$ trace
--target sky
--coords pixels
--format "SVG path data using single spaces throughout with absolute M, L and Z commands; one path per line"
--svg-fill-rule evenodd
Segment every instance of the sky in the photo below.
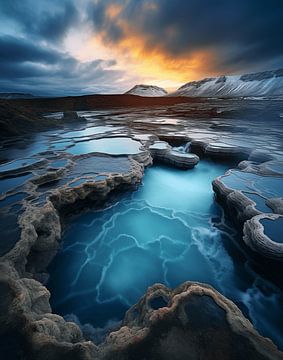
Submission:
M 26 92 L 38 95 L 56 96 L 95 93 L 122 93 L 136 84 L 150 84 L 160 86 L 170 91 L 175 89 L 187 82 L 207 77 L 229 74 L 238 74 L 283 68 L 283 0 L 0 0 L 0 92 Z

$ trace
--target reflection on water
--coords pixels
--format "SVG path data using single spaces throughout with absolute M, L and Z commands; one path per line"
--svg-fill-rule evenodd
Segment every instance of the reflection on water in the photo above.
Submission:
M 260 221 L 261 223 L 264 227 L 264 233 L 274 241 L 279 243 L 283 243 L 282 231 L 283 229 L 283 219 L 282 217 L 274 220 L 268 219 L 261 219 Z
M 106 138 L 86 141 L 84 142 L 76 143 L 73 147 L 68 150 L 68 152 L 74 155 L 79 155 L 93 152 L 104 153 L 112 155 L 116 155 L 123 154 L 127 155 L 140 153 L 142 147 L 141 143 L 137 141 L 130 138 L 118 137 L 113 138 Z

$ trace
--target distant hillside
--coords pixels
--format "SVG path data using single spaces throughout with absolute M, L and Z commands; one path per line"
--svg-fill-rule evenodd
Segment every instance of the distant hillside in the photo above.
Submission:
M 202 80 L 198 81 L 189 82 L 182 86 L 176 91 L 168 96 L 178 96 L 201 97 L 232 97 L 255 96 L 253 97 L 262 96 L 274 96 L 283 95 L 283 69 L 261 72 L 243 75 L 227 76 L 223 76 L 211 78 L 206 78 Z
M 149 97 L 157 97 L 167 95 L 167 91 L 164 89 L 160 87 L 151 85 L 136 85 L 131 89 L 124 94 L 129 94 L 133 95 Z
M 205 102 L 205 99 L 184 97 L 145 97 L 129 95 L 87 95 L 83 96 L 75 96 L 56 98 L 42 98 L 22 99 L 0 100 L 0 138 L 12 135 L 17 135 L 45 129 L 49 127 L 60 126 L 67 120 L 56 120 L 43 117 L 42 114 L 49 112 L 78 111 L 83 110 L 108 109 L 122 109 L 139 107 L 143 107 L 147 108 L 153 106 L 171 106 L 182 103 L 197 104 L 200 102 Z M 197 105 L 188 110 L 184 110 L 186 116 L 194 116 L 201 114 L 202 117 L 207 117 L 216 116 L 216 109 L 209 106 L 203 109 L 199 110 Z
M 159 106 L 168 106 L 183 103 L 191 103 L 200 101 L 201 100 L 196 98 L 174 97 L 167 97 L 163 96 L 159 97 L 148 97 L 136 96 L 128 94 L 117 94 L 113 95 L 92 95 L 74 96 L 51 98 L 18 99 L 12 100 L 8 100 L 15 106 L 32 109 L 38 112 L 49 112 L 58 111 L 75 110 L 73 111 L 85 110 L 102 109 L 120 107 L 118 108 Z
M 0 99 L 27 99 L 34 98 L 35 96 L 31 94 L 27 93 L 18 93 L 0 92 Z
M 31 109 L 28 107 L 19 107 L 15 104 L 13 104 L 8 100 L 0 100 L 0 138 L 8 136 L 20 135 L 24 133 L 27 133 L 40 130 L 49 127 L 53 122 L 49 120 L 44 118 L 37 114 Z

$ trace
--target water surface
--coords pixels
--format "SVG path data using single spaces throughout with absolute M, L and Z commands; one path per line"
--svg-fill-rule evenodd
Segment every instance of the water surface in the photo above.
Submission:
M 64 247 L 57 255 L 50 267 L 51 278 L 48 286 L 51 291 L 51 301 L 54 312 L 64 315 L 75 314 L 82 323 L 91 323 L 94 327 L 103 326 L 108 322 L 122 319 L 127 309 L 140 299 L 149 285 L 159 282 L 173 288 L 188 280 L 209 283 L 226 296 L 234 301 L 253 322 L 262 334 L 270 337 L 276 342 L 283 345 L 282 339 L 283 325 L 279 319 L 283 317 L 283 298 L 279 290 L 256 274 L 250 268 L 246 255 L 239 245 L 240 238 L 235 229 L 224 220 L 222 209 L 215 202 L 210 182 L 228 169 L 228 165 L 202 160 L 195 169 L 185 171 L 162 166 L 155 166 L 146 170 L 143 184 L 136 192 L 126 195 L 114 205 L 104 210 L 87 212 L 72 219 L 64 235 Z

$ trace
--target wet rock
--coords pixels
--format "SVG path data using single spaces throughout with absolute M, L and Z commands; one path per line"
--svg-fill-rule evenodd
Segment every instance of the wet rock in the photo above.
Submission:
M 32 204 L 28 204 L 24 212 L 19 219 L 21 230 L 21 235 L 20 239 L 10 251 L 4 255 L 2 259 L 13 263 L 16 269 L 21 275 L 30 274 L 38 277 L 46 268 L 55 255 L 58 249 L 61 236 L 61 231 L 60 216 L 75 210 L 77 211 L 87 203 L 91 202 L 92 206 L 102 203 L 110 192 L 119 188 L 129 188 L 134 186 L 140 182 L 143 175 L 143 166 L 133 159 L 123 159 L 114 161 L 115 167 L 111 171 L 120 170 L 121 172 L 108 173 L 106 177 L 101 180 L 96 181 L 97 172 L 94 172 L 93 178 L 85 179 L 76 186 L 57 186 L 51 190 L 47 201 L 40 207 Z M 88 157 L 81 160 L 71 171 L 72 175 L 76 176 L 78 170 L 79 174 L 85 166 L 91 164 L 97 166 L 97 171 L 101 171 L 101 168 L 110 170 L 105 163 L 106 157 L 100 157 L 94 162 L 92 158 Z M 104 162 L 100 161 L 104 158 Z
M 85 118 L 81 117 L 79 117 L 76 111 L 64 111 L 63 115 L 62 120 L 67 121 L 74 121 L 85 120 Z
M 184 169 L 190 169 L 194 167 L 199 161 L 199 157 L 197 155 L 189 153 L 183 153 L 173 150 L 169 144 L 162 141 L 158 141 L 149 147 L 150 152 L 154 160 L 168 164 L 172 165 L 172 166 Z
M 243 159 L 247 158 L 250 151 L 249 149 L 240 147 L 239 146 L 218 142 L 211 142 L 205 147 L 204 151 L 205 155 L 206 155 L 212 158 L 218 158 L 237 159 Z
M 281 260 L 282 256 L 282 245 L 276 241 L 277 233 L 272 230 L 268 235 L 264 233 L 264 227 L 261 222 L 261 219 L 277 219 L 283 211 L 283 205 L 282 197 L 278 196 L 282 193 L 282 181 L 280 176 L 272 176 L 269 172 L 268 164 L 271 163 L 275 166 L 274 162 L 266 162 L 261 164 L 250 164 L 241 171 L 235 170 L 231 170 L 213 181 L 213 188 L 217 196 L 218 201 L 227 208 L 235 221 L 243 225 L 244 235 L 243 240 L 252 250 L 258 253 L 263 257 L 274 260 Z
M 271 199 L 267 199 L 266 204 L 272 209 L 274 213 L 278 214 L 283 215 L 283 198 L 269 198 Z
M 263 256 L 273 260 L 283 261 L 283 243 L 278 240 L 282 233 L 280 232 L 279 227 L 283 228 L 283 216 L 272 214 L 261 214 L 256 216 L 245 222 L 243 231 L 244 233 L 243 240 L 250 248 L 259 253 Z M 268 226 L 263 223 L 263 220 L 268 220 L 269 223 Z
M 131 188 L 141 180 L 144 166 L 149 165 L 156 154 L 153 149 L 129 157 L 85 156 L 69 157 L 74 160 L 70 167 L 62 172 L 56 166 L 53 171 L 43 172 L 35 171 L 40 163 L 28 164 L 38 178 L 33 178 L 27 190 L 36 198 L 40 189 L 35 186 L 58 179 L 56 183 L 48 188 L 48 194 L 42 192 L 43 199 L 40 207 L 29 202 L 24 214 L 19 218 L 22 231 L 21 239 L 11 251 L 0 259 L 0 335 L 15 333 L 15 338 L 25 344 L 25 358 L 30 359 L 140 359 L 184 359 L 189 358 L 222 359 L 236 359 L 241 358 L 254 359 L 278 359 L 283 357 L 268 340 L 262 338 L 252 329 L 250 324 L 233 304 L 210 288 L 199 284 L 184 285 L 173 291 L 159 285 L 154 286 L 138 304 L 129 310 L 122 328 L 109 336 L 107 342 L 98 347 L 84 339 L 80 329 L 74 324 L 51 312 L 49 301 L 49 291 L 35 279 L 44 280 L 46 268 L 56 253 L 60 245 L 61 231 L 60 218 L 67 212 L 77 211 L 81 206 L 86 207 L 89 202 L 93 205 L 104 201 L 115 190 Z M 223 121 L 216 138 L 204 131 L 199 133 L 199 140 L 193 142 L 192 147 L 198 147 L 203 154 L 212 157 L 237 157 L 241 151 L 242 147 L 225 144 L 225 140 L 218 136 L 220 131 L 231 131 L 231 125 Z M 218 194 L 241 222 L 262 215 L 253 202 L 241 191 L 230 189 L 219 184 L 221 190 Z M 273 162 L 274 158 L 265 153 L 252 152 L 248 162 L 242 162 L 242 170 L 254 174 L 282 176 L 282 165 Z M 182 125 L 182 132 L 178 119 L 175 128 L 175 135 L 168 133 L 168 128 L 177 120 L 167 118 L 154 125 L 156 133 L 162 140 L 166 140 L 172 145 L 181 145 L 190 139 L 193 118 L 186 127 Z M 176 152 L 166 145 L 164 154 L 160 153 L 167 162 L 177 166 L 184 166 L 189 155 Z M 277 214 L 282 213 L 282 198 L 273 196 L 266 200 L 266 204 Z M 184 108 L 178 115 L 187 117 L 197 112 Z M 145 148 L 158 139 L 155 135 L 145 138 Z M 147 124 L 140 124 L 143 131 L 152 126 L 150 119 Z M 123 126 L 127 114 L 119 120 Z M 146 111 L 138 116 L 149 118 Z M 168 113 L 175 114 L 177 110 L 167 109 Z M 198 118 L 195 122 L 197 127 L 202 126 Z M 78 121 L 78 114 L 69 117 Z M 248 152 L 243 152 L 243 158 L 248 157 Z M 14 162 L 11 166 L 17 170 Z M 131 136 L 129 129 L 126 136 Z
M 95 349 L 95 345 L 84 341 L 79 327 L 73 323 L 65 322 L 63 318 L 57 315 L 51 313 L 49 302 L 50 295 L 47 289 L 38 282 L 32 279 L 22 278 L 22 280 L 8 263 L 1 263 L 0 287 L 2 296 L 0 298 L 1 317 L 0 334 L 3 335 L 12 329 L 17 335 L 19 343 L 23 343 L 23 358 L 36 359 L 57 359 L 69 355 L 69 358 L 86 359 L 90 359 L 90 355 Z
M 248 205 L 242 195 L 245 195 L 245 198 L 249 198 L 249 194 L 253 194 L 253 200 L 250 196 L 250 204 L 258 205 L 254 199 L 257 197 L 259 201 L 265 201 L 265 205 L 268 205 L 268 199 L 279 198 L 282 196 L 282 180 L 281 176 L 275 176 L 267 171 L 265 167 L 266 162 L 263 164 L 246 167 L 242 171 L 235 169 L 230 170 L 224 175 L 219 177 L 213 181 L 213 188 L 216 193 L 219 200 L 225 205 L 227 205 L 232 196 L 234 200 L 235 207 L 240 209 L 241 208 L 244 213 L 244 207 Z M 236 195 L 229 195 L 234 192 L 238 194 Z M 260 212 L 267 212 L 266 209 Z M 257 215 L 251 213 L 252 216 Z M 241 201 L 243 203 L 241 207 Z
M 163 285 L 157 284 L 149 288 L 145 296 L 127 312 L 123 325 L 119 330 L 110 334 L 105 343 L 100 346 L 100 353 L 103 359 L 149 359 L 180 360 L 187 359 L 189 354 L 189 359 L 236 359 L 240 358 L 257 359 L 282 359 L 282 353 L 278 351 L 271 341 L 260 336 L 236 306 L 209 286 L 196 283 L 187 282 L 174 290 L 170 290 Z M 168 305 L 154 309 L 150 305 L 154 299 L 162 297 L 168 299 Z
M 21 228 L 21 235 L 20 239 L 10 251 L 2 257 L 2 260 L 12 263 L 16 270 L 23 276 L 26 272 L 27 263 L 31 264 L 28 259 L 34 258 L 40 269 L 47 265 L 50 258 L 45 255 L 51 251 L 55 252 L 58 248 L 58 241 L 61 235 L 61 226 L 59 217 L 52 203 L 48 201 L 45 206 L 40 208 L 30 205 L 20 217 L 19 221 Z M 35 272 L 37 267 L 34 263 L 28 270 L 28 272 Z
M 277 176 L 275 177 L 282 176 L 283 178 L 283 161 L 278 160 L 274 160 L 274 159 L 270 157 L 265 156 L 257 159 L 259 161 L 254 161 L 246 160 L 239 163 L 238 167 L 243 171 L 252 173 L 260 175 Z
M 257 149 L 258 150 L 253 150 L 250 155 L 248 160 L 250 161 L 257 162 L 261 163 L 264 162 L 268 161 L 273 160 L 273 156 L 269 153 L 268 152 Z
M 18 328 L 18 335 L 24 344 L 25 354 L 34 359 L 82 359 L 86 360 L 127 359 L 172 359 L 181 360 L 186 359 L 189 353 L 191 359 L 236 359 L 244 357 L 250 359 L 269 359 L 278 360 L 282 358 L 282 354 L 269 339 L 260 336 L 236 306 L 230 301 L 209 286 L 197 283 L 188 282 L 173 290 L 167 288 L 163 285 L 157 284 L 151 287 L 138 303 L 128 310 L 121 328 L 110 333 L 105 341 L 98 346 L 89 341 L 85 341 L 79 327 L 74 322 L 67 322 L 61 317 L 51 313 L 49 302 L 49 293 L 46 288 L 33 279 L 20 279 L 15 271 L 7 264 L 5 269 L 2 262 L 1 267 L 0 288 L 3 295 L 0 299 L 1 316 L 1 323 L 0 330 L 2 335 L 10 328 Z M 159 306 L 151 306 L 157 302 Z M 9 276 L 5 275 L 9 271 Z M 158 300 L 162 298 L 162 303 Z
M 247 159 L 251 151 L 249 148 L 242 147 L 237 145 L 228 144 L 223 142 L 218 141 L 214 141 L 202 139 L 192 139 L 190 146 L 191 151 L 201 156 L 208 157 L 218 160 L 235 160 L 239 161 L 242 160 Z

